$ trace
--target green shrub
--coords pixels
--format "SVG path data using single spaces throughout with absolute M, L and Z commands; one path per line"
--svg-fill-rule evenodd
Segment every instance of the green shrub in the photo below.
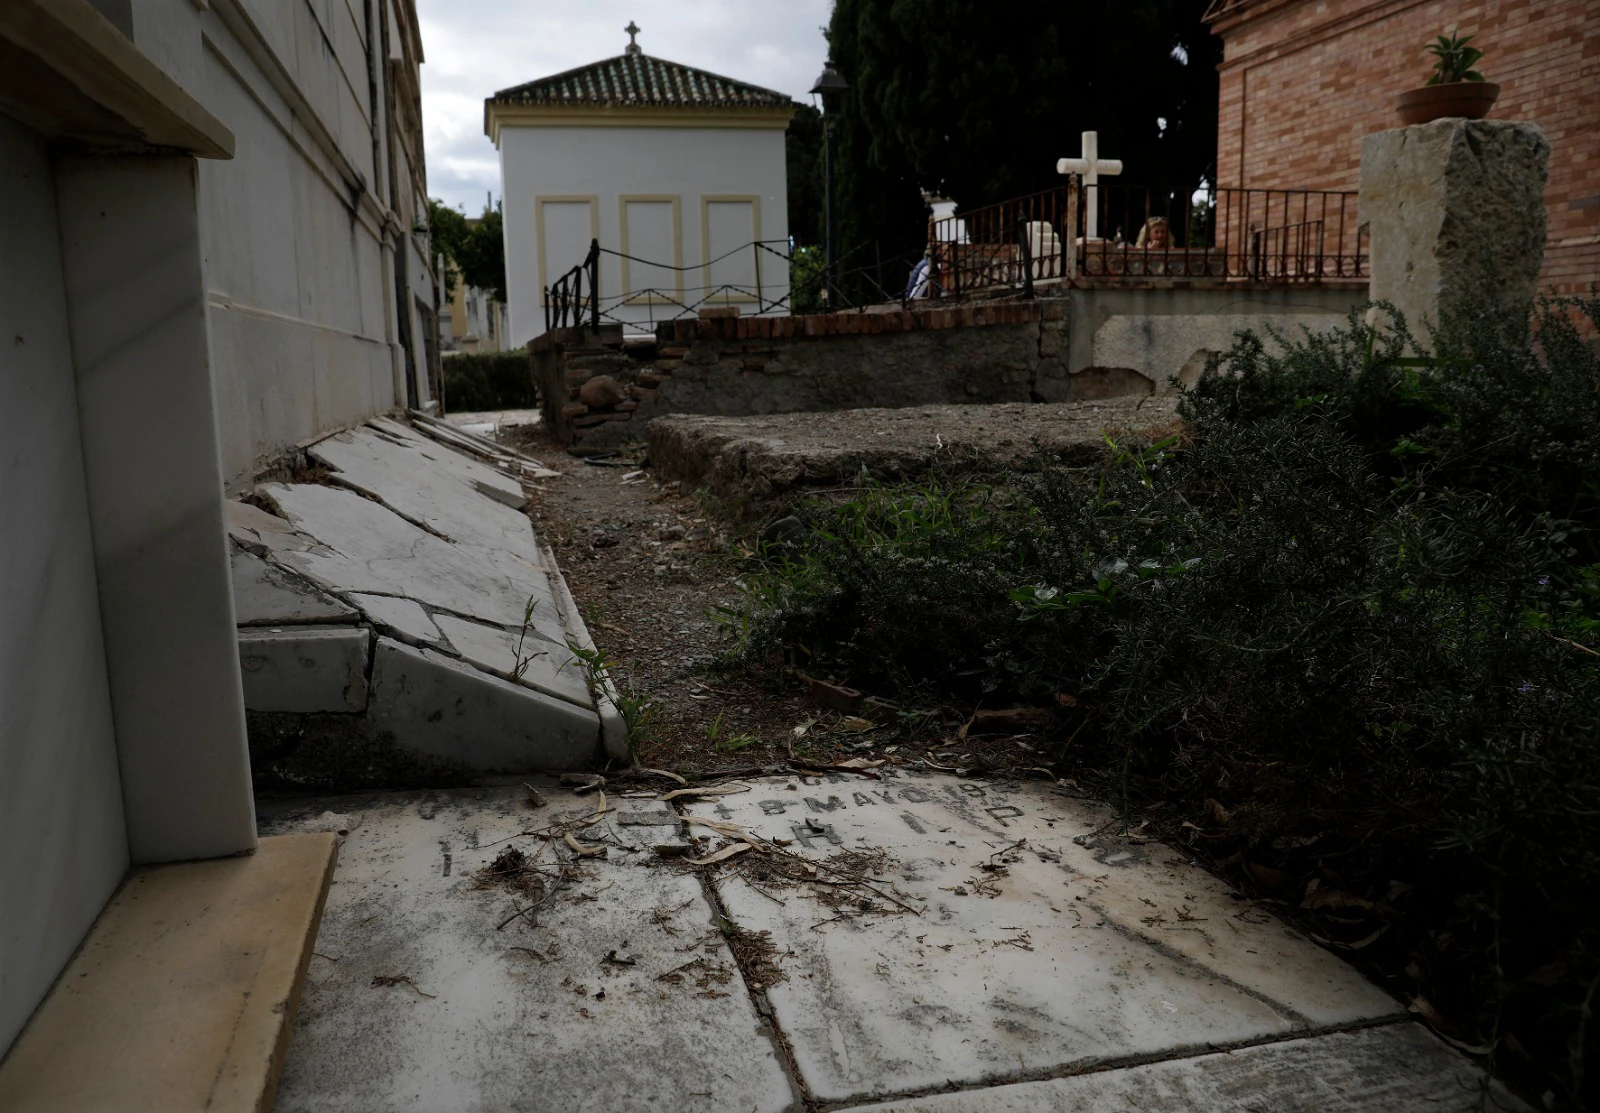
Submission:
M 1235 862 L 1266 866 L 1300 896 L 1308 882 L 1354 894 L 1382 911 L 1381 938 L 1344 941 L 1431 1008 L 1461 1041 L 1490 1048 L 1500 1069 L 1576 1108 L 1595 1098 L 1595 1008 L 1600 970 L 1600 359 L 1572 321 L 1575 308 L 1600 327 L 1600 299 L 1541 308 L 1536 330 L 1486 314 L 1449 321 L 1421 355 L 1398 318 L 1380 329 L 1354 313 L 1345 328 L 1272 346 L 1244 333 L 1183 399 L 1186 444 L 1114 445 L 1108 465 L 1085 471 L 1046 459 L 1002 490 L 951 484 L 869 489 L 843 506 L 811 509 L 809 530 L 751 577 L 741 645 L 750 654 L 796 645 L 859 688 L 995 702 L 1074 694 L 1082 711 L 1068 760 L 1099 772 L 1128 811 L 1163 800 L 1171 820 L 1209 828 Z
M 450 412 L 469 412 L 530 408 L 536 404 L 536 395 L 528 352 L 523 348 L 503 352 L 446 354 L 442 358 L 446 406 Z

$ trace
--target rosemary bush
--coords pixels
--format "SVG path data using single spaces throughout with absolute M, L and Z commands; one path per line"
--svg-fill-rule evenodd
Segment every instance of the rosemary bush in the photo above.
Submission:
M 870 489 L 843 505 L 810 509 L 806 534 L 765 556 L 739 619 L 741 649 L 755 655 L 785 647 L 867 689 L 916 698 L 1046 702 L 1059 691 L 1079 701 L 1073 744 L 1062 760 L 1104 774 L 1104 787 L 1131 811 L 1161 801 L 1171 821 L 1216 829 L 1213 858 L 1271 864 L 1272 877 L 1342 889 L 1382 912 L 1382 938 L 1351 945 L 1460 1044 L 1488 1049 L 1499 1069 L 1572 1109 L 1593 1101 L 1600 941 L 1600 357 L 1583 331 L 1600 328 L 1600 298 L 1542 304 L 1531 324 L 1484 313 L 1446 321 L 1423 350 L 1388 306 L 1353 314 L 1344 328 L 1270 345 L 1243 333 L 1183 398 L 1184 443 L 1114 445 L 1104 466 L 1077 470 L 1048 459 L 1002 487 L 936 483 Z

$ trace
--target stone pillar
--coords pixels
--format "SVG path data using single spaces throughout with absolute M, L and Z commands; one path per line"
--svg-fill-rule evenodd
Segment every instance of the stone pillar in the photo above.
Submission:
M 1540 128 L 1528 122 L 1452 119 L 1367 135 L 1362 142 L 1359 207 L 1361 219 L 1369 225 L 1371 265 L 1370 297 L 1398 305 L 1417 340 L 1427 346 L 1427 325 L 1437 326 L 1442 316 L 1469 305 L 1488 304 L 1514 311 L 1531 307 L 1546 240 L 1546 213 L 1543 202 L 1550 146 Z

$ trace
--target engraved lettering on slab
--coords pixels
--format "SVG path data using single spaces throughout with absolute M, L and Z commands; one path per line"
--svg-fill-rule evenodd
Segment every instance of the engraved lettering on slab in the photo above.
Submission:
M 1021 809 L 1007 805 L 986 809 L 987 813 L 1003 827 L 1009 826 L 1006 820 L 1020 817 L 1024 814 Z
M 829 796 L 824 804 L 815 798 L 809 796 L 804 798 L 804 802 L 813 812 L 831 812 L 845 807 L 844 803 L 836 796 Z
M 906 801 L 916 803 L 925 803 L 932 802 L 933 798 L 932 794 L 921 788 L 913 786 L 906 786 L 900 790 L 902 796 Z
M 917 834 L 927 834 L 926 829 L 920 821 L 912 814 L 908 812 L 902 812 L 901 817 L 910 828 Z
M 805 849 L 810 849 L 813 843 L 820 841 L 836 846 L 842 845 L 842 838 L 835 833 L 831 825 L 815 824 L 809 821 L 803 824 L 792 824 L 791 829 L 795 838 Z
M 791 800 L 770 799 L 757 802 L 764 815 L 782 815 L 786 807 L 796 802 Z
M 853 803 L 858 806 L 876 805 L 878 803 L 865 794 L 860 792 L 853 793 Z

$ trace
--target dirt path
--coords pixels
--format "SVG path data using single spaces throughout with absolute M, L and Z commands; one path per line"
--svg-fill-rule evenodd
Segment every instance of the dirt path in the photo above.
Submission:
M 814 703 L 805 680 L 776 666 L 765 675 L 720 664 L 731 641 L 711 616 L 715 608 L 736 606 L 740 594 L 735 582 L 747 549 L 693 492 L 686 493 L 623 456 L 591 464 L 570 456 L 535 426 L 501 429 L 502 439 L 563 474 L 542 484 L 528 507 L 538 532 L 550 542 L 597 645 L 615 662 L 614 674 L 621 686 L 647 698 L 650 729 L 639 755 L 644 765 L 690 772 L 734 766 L 771 765 L 794 755 L 817 762 L 856 757 L 927 757 L 943 766 L 992 770 L 1037 764 L 1036 737 L 1006 735 L 953 742 L 961 710 L 952 708 L 924 723 L 874 727 Z

